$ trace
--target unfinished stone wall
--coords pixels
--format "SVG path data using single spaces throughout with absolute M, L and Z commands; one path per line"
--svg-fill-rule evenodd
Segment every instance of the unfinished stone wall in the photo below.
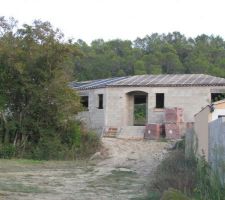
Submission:
M 77 117 L 79 119 L 86 124 L 87 128 L 95 131 L 99 134 L 101 134 L 102 130 L 102 129 L 105 125 L 106 118 L 106 114 L 105 116 L 107 106 L 106 105 L 106 90 L 105 88 L 103 89 L 88 90 L 80 91 L 80 95 L 83 96 L 87 96 L 89 97 L 88 102 L 89 105 L 88 110 L 84 111 L 79 113 Z M 98 94 L 103 94 L 103 109 L 99 109 L 98 106 Z
M 147 123 L 164 123 L 164 109 L 156 109 L 156 93 L 164 93 L 164 104 L 166 108 L 171 108 L 176 107 L 183 108 L 184 112 L 184 122 L 194 122 L 194 115 L 202 109 L 202 108 L 210 103 L 211 97 L 210 90 L 221 87 L 117 87 L 98 89 L 93 89 L 85 91 L 81 91 L 81 95 L 84 92 L 89 94 L 89 110 L 80 114 L 85 117 L 89 127 L 97 130 L 102 131 L 104 127 L 115 127 L 121 130 L 127 130 L 128 125 L 130 130 L 132 129 L 137 130 L 133 125 L 133 117 L 132 113 L 133 109 L 133 100 L 132 96 L 128 97 L 127 93 L 134 91 L 140 91 L 148 93 L 147 102 Z M 103 94 L 104 109 L 97 109 L 98 99 L 98 94 Z M 137 134 L 139 138 L 141 133 L 144 137 L 144 135 L 143 131 Z M 121 131 L 120 135 L 124 134 Z
M 111 124 L 113 126 L 122 126 L 127 125 L 128 120 L 127 119 L 131 116 L 128 116 L 129 112 L 128 111 L 132 105 L 132 103 L 128 102 L 126 95 L 128 92 L 135 91 L 142 91 L 148 93 L 148 123 L 159 123 L 164 121 L 164 109 L 155 109 L 156 101 L 155 93 L 165 93 L 165 107 L 168 108 L 179 107 L 184 109 L 184 122 L 194 122 L 194 115 L 203 107 L 210 103 L 210 87 L 172 87 L 164 88 L 136 87 L 123 87 L 119 88 L 107 88 L 107 124 Z

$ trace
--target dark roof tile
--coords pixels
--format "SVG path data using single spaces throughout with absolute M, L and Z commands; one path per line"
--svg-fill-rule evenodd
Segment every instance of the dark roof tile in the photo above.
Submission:
M 115 87 L 169 87 L 200 86 L 225 86 L 225 80 L 224 78 L 216 77 L 208 75 L 200 74 L 169 74 L 165 75 L 140 75 L 124 77 L 120 77 L 104 79 L 90 81 L 78 82 L 72 82 L 70 85 L 74 88 L 80 90 L 92 89 L 96 88 Z

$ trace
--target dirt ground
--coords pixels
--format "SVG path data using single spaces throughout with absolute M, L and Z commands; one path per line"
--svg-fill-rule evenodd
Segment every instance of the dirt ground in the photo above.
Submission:
M 96 153 L 89 161 L 48 161 L 44 162 L 40 161 L 18 160 L 0 160 L 0 199 L 9 200 L 90 200 L 94 199 L 103 200 L 113 200 L 140 199 L 146 195 L 146 187 L 149 183 L 156 167 L 167 153 L 166 149 L 169 144 L 165 142 L 149 141 L 142 141 L 126 140 L 110 138 L 103 138 L 103 147 L 101 152 Z

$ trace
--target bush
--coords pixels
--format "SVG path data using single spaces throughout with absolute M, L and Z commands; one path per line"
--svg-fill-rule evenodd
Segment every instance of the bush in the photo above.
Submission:
M 170 153 L 161 163 L 158 167 L 156 171 L 155 178 L 149 189 L 151 193 L 159 194 L 159 196 L 155 198 L 149 196 L 148 200 L 159 199 L 165 200 L 169 199 L 173 200 L 178 199 L 189 199 L 183 194 L 185 194 L 195 199 L 203 200 L 225 200 L 225 189 L 220 182 L 219 178 L 212 170 L 209 165 L 205 160 L 204 157 L 198 159 L 194 157 L 189 157 L 189 159 L 185 159 L 184 151 L 183 148 L 178 148 Z M 175 188 L 169 190 L 167 188 Z
M 177 190 L 170 188 L 170 189 L 164 192 L 162 197 L 161 200 L 190 200 L 190 198 L 189 198 L 182 193 L 178 190 Z
M 151 186 L 151 190 L 156 191 L 157 191 L 161 194 L 166 190 L 169 188 L 174 188 L 190 195 L 195 188 L 196 184 L 196 168 L 197 164 L 195 160 L 196 159 L 185 160 L 184 151 L 179 149 L 173 151 L 169 154 L 167 158 L 164 159 L 158 167 L 156 173 L 155 178 Z
M 33 144 L 31 143 L 26 145 L 25 153 L 21 153 L 22 151 L 18 153 L 19 157 L 30 159 L 43 160 L 70 160 L 81 159 L 85 158 L 94 153 L 95 153 L 100 146 L 100 138 L 94 132 L 89 132 L 83 128 L 79 123 L 75 123 L 70 126 L 63 132 L 61 129 L 61 134 L 56 134 L 54 130 L 49 129 L 47 130 L 43 130 L 37 144 Z
M 68 151 L 65 145 L 62 145 L 59 138 L 55 137 L 50 137 L 52 138 L 46 137 L 42 137 L 44 138 L 41 138 L 37 146 L 33 149 L 32 150 L 31 157 L 30 157 L 31 159 L 42 160 L 64 160 L 66 157 L 66 152 Z
M 224 200 L 225 198 L 225 189 L 222 185 L 219 178 L 212 170 L 209 165 L 205 160 L 203 156 L 202 158 L 198 159 L 197 172 L 197 181 L 198 179 L 196 190 L 196 197 L 200 198 L 198 199 L 211 200 Z
M 0 158 L 6 159 L 10 159 L 11 158 L 15 155 L 16 149 L 12 144 L 1 144 L 0 147 Z

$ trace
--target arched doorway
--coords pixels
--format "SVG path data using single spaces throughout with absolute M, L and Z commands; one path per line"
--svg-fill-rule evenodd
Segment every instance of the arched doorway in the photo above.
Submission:
M 127 93 L 127 103 L 128 125 L 133 126 L 142 126 L 146 125 L 147 121 L 147 117 L 148 115 L 147 111 L 148 93 L 141 91 L 132 91 Z

